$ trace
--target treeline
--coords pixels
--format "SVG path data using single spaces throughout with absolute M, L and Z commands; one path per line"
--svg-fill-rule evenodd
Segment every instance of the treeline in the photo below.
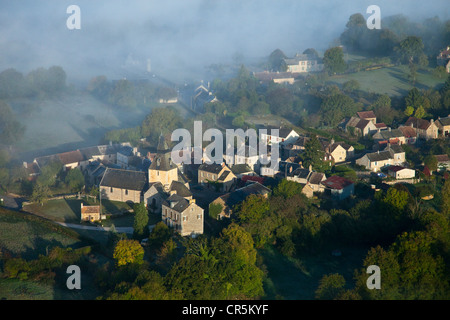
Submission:
M 199 300 L 232 299 L 248 299 L 261 297 L 264 293 L 263 286 L 263 271 L 258 267 L 257 254 L 251 235 L 238 225 L 232 224 L 222 230 L 220 236 L 213 238 L 202 236 L 195 239 L 172 237 L 168 227 L 161 221 L 150 235 L 151 252 L 156 252 L 155 258 L 150 261 L 144 259 L 144 250 L 136 240 L 122 239 L 115 242 L 114 249 L 114 265 L 106 265 L 96 273 L 96 283 L 105 294 L 100 299 L 126 300 L 133 299 L 146 300 L 161 300 L 176 299 Z
M 4 70 L 0 74 L 0 99 L 7 99 L 27 97 L 36 97 L 43 98 L 56 95 L 66 88 L 66 74 L 62 67 L 58 66 L 53 66 L 47 69 L 42 67 L 34 70 L 25 75 L 12 68 Z
M 433 58 L 433 63 L 438 52 L 450 43 L 450 20 L 442 21 L 437 17 L 425 19 L 420 22 L 410 19 L 403 15 L 396 15 L 383 18 L 381 22 L 382 28 L 371 30 L 367 28 L 364 16 L 360 12 L 350 16 L 345 31 L 341 34 L 340 39 L 341 43 L 351 52 L 365 55 L 366 56 L 392 56 L 399 60 L 404 58 L 399 50 L 402 46 L 402 42 L 409 38 L 420 38 L 423 42 L 424 55 Z
M 449 231 L 450 203 L 450 180 L 442 180 L 435 196 L 440 200 L 438 208 L 425 205 L 421 200 L 422 189 L 410 190 L 401 185 L 396 185 L 385 191 L 376 192 L 374 196 L 366 195 L 338 206 L 322 203 L 319 209 L 301 194 L 301 185 L 283 179 L 274 189 L 272 195 L 267 199 L 261 196 L 252 195 L 236 207 L 234 222 L 252 235 L 256 247 L 263 249 L 266 245 L 275 246 L 284 255 L 295 258 L 301 258 L 303 254 L 323 252 L 341 246 L 365 245 L 371 247 L 364 262 L 364 269 L 355 270 L 356 276 L 353 289 L 349 289 L 344 277 L 339 274 L 325 275 L 318 286 L 316 293 L 317 299 L 448 299 L 450 282 L 448 270 L 450 266 L 450 235 Z M 382 273 L 382 290 L 368 290 L 366 284 L 367 277 L 366 268 L 370 265 L 379 265 Z
M 132 81 L 124 79 L 113 81 L 108 80 L 105 76 L 98 76 L 91 79 L 87 88 L 90 93 L 97 98 L 107 103 L 121 108 L 130 109 L 141 107 L 150 106 L 161 99 L 166 100 L 177 96 L 176 90 L 170 87 L 158 85 L 147 80 L 137 81 Z

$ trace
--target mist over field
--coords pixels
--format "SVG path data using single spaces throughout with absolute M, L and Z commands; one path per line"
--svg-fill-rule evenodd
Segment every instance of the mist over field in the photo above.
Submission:
M 91 77 L 102 74 L 110 78 L 121 78 L 132 72 L 137 74 L 147 72 L 149 58 L 151 71 L 172 78 L 201 77 L 207 66 L 213 64 L 242 63 L 267 57 L 274 49 L 281 48 L 288 56 L 312 47 L 323 53 L 343 31 L 350 15 L 354 13 L 361 13 L 367 18 L 366 8 L 373 4 L 380 6 L 382 18 L 400 13 L 412 20 L 436 16 L 443 20 L 449 17 L 448 0 L 435 0 L 431 3 L 422 1 L 367 1 L 353 0 L 349 1 L 257 0 L 150 0 L 111 1 L 101 0 L 54 1 L 50 0 L 36 1 L 25 0 L 21 1 L 1 0 L 0 5 L 0 69 L 12 68 L 25 73 L 37 67 L 62 66 L 67 73 L 69 82 L 88 81 Z M 69 30 L 65 24 L 70 15 L 65 10 L 74 4 L 81 8 L 81 30 Z

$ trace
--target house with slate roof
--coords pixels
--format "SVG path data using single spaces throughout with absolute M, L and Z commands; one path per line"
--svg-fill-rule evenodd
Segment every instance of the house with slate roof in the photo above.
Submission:
M 189 236 L 194 237 L 203 234 L 204 226 L 204 210 L 196 204 L 194 199 L 187 199 L 184 197 L 173 192 L 162 204 L 162 220 L 168 227 L 172 228 L 182 236 Z
M 217 215 L 217 219 L 230 218 L 233 212 L 235 206 L 245 200 L 248 196 L 253 195 L 260 195 L 267 198 L 271 191 L 270 189 L 264 186 L 258 182 L 253 182 L 249 184 L 234 191 L 221 196 L 216 199 L 210 203 L 210 209 L 212 205 L 221 205 L 221 211 Z
M 439 117 L 437 121 L 436 120 L 436 124 L 439 130 L 439 135 L 445 137 L 449 137 L 450 135 L 450 115 L 444 118 Z
M 226 192 L 230 191 L 235 182 L 237 178 L 235 174 L 227 167 L 225 163 L 219 164 L 211 163 L 213 164 L 202 163 L 198 168 L 198 184 L 208 184 L 209 187 L 211 183 L 218 183 L 219 191 Z
M 376 144 L 381 145 L 385 145 L 389 143 L 390 145 L 396 144 L 400 145 L 405 143 L 406 139 L 401 129 L 394 129 L 388 128 L 388 130 L 383 130 L 376 133 L 372 136 L 373 139 Z
M 144 192 L 147 190 L 148 186 L 147 180 L 145 172 L 119 169 L 107 168 L 99 185 L 100 199 L 108 199 L 108 200 L 124 202 L 130 201 L 138 204 L 144 200 Z
M 435 139 L 438 138 L 438 126 L 435 124 L 433 118 L 429 121 L 424 119 L 419 119 L 414 117 L 410 117 L 405 123 L 404 125 L 406 126 L 410 126 L 416 130 L 417 136 L 419 138 L 427 140 L 431 139 Z
M 356 160 L 356 164 L 363 166 L 367 169 L 376 172 L 385 166 L 398 165 L 402 166 L 405 162 L 405 153 L 400 145 L 392 145 L 388 144 L 385 148 L 376 152 L 366 154 L 362 157 Z
M 305 54 L 301 54 L 297 53 L 293 58 L 288 58 L 284 59 L 285 64 L 286 62 L 287 70 L 285 71 L 292 73 L 301 73 L 314 72 L 318 72 L 322 71 L 324 66 L 323 59 L 316 56 L 317 55 Z

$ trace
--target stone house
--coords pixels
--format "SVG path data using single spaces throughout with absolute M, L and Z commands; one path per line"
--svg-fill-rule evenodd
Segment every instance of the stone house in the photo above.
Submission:
M 235 183 L 236 177 L 233 173 L 224 163 L 220 164 L 211 163 L 213 164 L 202 163 L 198 168 L 198 183 L 201 184 L 218 183 L 220 191 L 225 192 L 230 191 L 234 183 Z
M 436 122 L 436 124 L 439 130 L 439 135 L 445 137 L 449 137 L 450 135 L 450 115 L 441 119 L 440 116 Z
M 100 199 L 108 199 L 108 200 L 124 202 L 130 201 L 134 203 L 139 203 L 143 201 L 143 194 L 147 186 L 148 186 L 145 172 L 128 170 L 107 168 L 99 185 Z
M 424 119 L 419 119 L 414 117 L 410 117 L 405 123 L 405 126 L 410 126 L 416 130 L 417 136 L 419 138 L 427 140 L 432 139 L 437 139 L 438 137 L 438 126 L 435 124 L 433 118 L 429 121 Z
M 162 220 L 168 227 L 172 228 L 182 236 L 188 236 L 195 237 L 204 233 L 204 210 L 196 204 L 194 199 L 187 199 L 173 192 L 162 204 Z
M 296 73 L 318 72 L 322 71 L 324 66 L 323 59 L 318 57 L 314 55 L 306 54 L 297 54 L 292 58 L 284 59 L 287 67 L 287 72 Z
M 86 221 L 91 222 L 100 221 L 101 217 L 100 206 L 86 206 L 81 203 L 81 222 Z

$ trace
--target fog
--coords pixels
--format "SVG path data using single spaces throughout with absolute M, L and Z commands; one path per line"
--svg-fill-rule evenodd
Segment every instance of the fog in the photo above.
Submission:
M 262 59 L 278 48 L 290 56 L 311 47 L 321 52 L 325 51 L 343 31 L 350 15 L 354 13 L 361 13 L 367 18 L 366 8 L 374 3 L 381 8 L 382 17 L 401 13 L 411 19 L 419 19 L 437 16 L 443 20 L 449 19 L 448 0 L 418 1 L 388 1 L 342 0 L 338 1 L 320 0 L 311 1 L 295 0 L 134 0 L 123 1 L 97 0 L 93 1 L 79 0 L 65 1 L 43 0 L 0 0 L 0 71 L 11 67 L 25 73 L 37 67 L 62 66 L 66 71 L 69 82 L 87 81 L 93 76 L 102 74 L 110 78 L 118 78 L 133 74 L 137 76 L 145 75 L 150 58 L 151 72 L 176 80 L 202 77 L 206 66 L 214 63 L 221 64 L 255 61 Z M 81 8 L 81 30 L 69 30 L 65 24 L 70 15 L 66 11 L 67 7 L 74 4 Z

